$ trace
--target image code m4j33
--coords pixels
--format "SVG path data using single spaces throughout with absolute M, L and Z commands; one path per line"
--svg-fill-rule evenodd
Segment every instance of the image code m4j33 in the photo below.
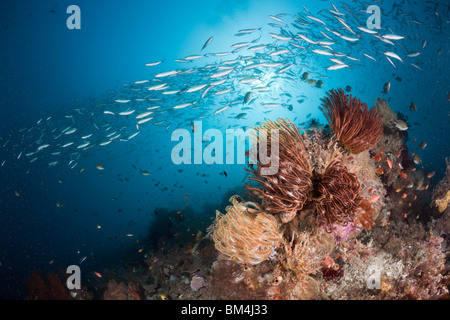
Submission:
M 450 208 L 450 71 L 450 5 L 447 0 L 307 1 L 299 0 L 121 1 L 37 1 L 0 2 L 2 48 L 0 52 L 0 204 L 0 300 L 360 300 L 449 299 Z

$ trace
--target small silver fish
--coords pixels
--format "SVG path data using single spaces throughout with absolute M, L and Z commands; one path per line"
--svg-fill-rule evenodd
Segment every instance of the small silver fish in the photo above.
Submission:
M 382 93 L 387 94 L 389 92 L 391 85 L 391 83 L 390 82 L 386 82 L 383 87 L 383 89 Z
M 213 38 L 214 37 L 210 37 L 205 43 L 202 48 L 201 51 L 204 49 L 212 42 Z
M 250 100 L 252 96 L 252 92 L 247 92 L 244 98 L 243 104 L 247 104 Z

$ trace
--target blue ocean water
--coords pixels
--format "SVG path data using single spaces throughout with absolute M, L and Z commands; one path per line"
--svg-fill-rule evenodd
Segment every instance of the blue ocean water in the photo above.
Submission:
M 0 215 L 0 296 L 4 299 L 20 299 L 25 297 L 24 279 L 34 270 L 57 271 L 86 258 L 81 269 L 87 273 L 120 263 L 134 256 L 145 240 L 155 218 L 155 209 L 180 210 L 208 219 L 226 204 L 226 195 L 241 188 L 246 175 L 243 164 L 174 164 L 170 153 L 176 144 L 170 136 L 177 127 L 191 131 L 191 121 L 202 121 L 203 130 L 250 127 L 267 118 L 288 117 L 298 125 L 312 118 L 327 122 L 318 107 L 327 90 L 351 86 L 351 93 L 372 107 L 377 97 L 384 97 L 395 112 L 400 112 L 407 117 L 410 153 L 417 151 L 427 172 L 436 171 L 435 182 L 442 178 L 449 149 L 449 5 L 447 1 L 378 1 L 371 4 L 381 7 L 381 34 L 396 34 L 405 37 L 391 45 L 357 29 L 356 21 L 363 27 L 370 14 L 366 13 L 367 4 L 358 1 L 334 2 L 361 39 L 356 42 L 338 38 L 338 49 L 356 59 L 345 59 L 350 66 L 339 70 L 326 70 L 331 64 L 328 56 L 315 54 L 307 41 L 297 42 L 307 49 L 287 45 L 288 41 L 278 40 L 269 33 L 288 36 L 298 33 L 330 42 L 319 31 L 326 31 L 320 22 L 298 28 L 291 24 L 299 12 L 325 20 L 322 10 L 334 10 L 330 1 L 217 0 L 205 1 L 32 1 L 0 2 L 0 93 L 0 178 L 1 182 Z M 253 74 L 269 87 L 269 93 L 253 94 L 257 99 L 244 110 L 241 102 L 220 113 L 214 113 L 231 101 L 241 101 L 251 87 L 239 82 L 242 76 L 231 72 L 223 89 L 232 88 L 231 92 L 220 96 L 210 93 L 205 100 L 196 92 L 163 96 L 143 89 L 150 84 L 136 82 L 154 79 L 156 74 L 172 70 L 198 70 L 162 80 L 173 86 L 167 90 L 185 89 L 216 80 L 205 66 L 236 59 L 241 67 L 251 63 L 242 57 L 257 55 L 256 51 L 241 50 L 228 56 L 213 55 L 234 50 L 233 44 L 253 41 L 249 46 L 260 44 L 272 45 L 272 50 L 289 47 L 289 58 L 275 56 L 265 57 L 286 66 L 293 65 L 285 77 L 273 69 Z M 153 120 L 140 126 L 138 135 L 128 140 L 136 131 L 136 116 L 148 107 L 157 106 Z M 66 23 L 71 14 L 66 12 L 70 4 L 80 7 L 81 29 L 69 29 Z M 328 16 L 326 28 L 354 37 L 337 19 Z M 310 72 L 310 78 L 323 81 L 323 87 L 307 84 L 299 79 L 304 72 Z M 387 60 L 383 52 L 396 52 L 403 61 L 390 57 L 395 67 Z M 114 131 L 122 135 L 106 146 L 98 145 L 107 140 Z M 188 62 L 173 61 L 197 54 L 208 55 Z M 268 110 L 261 107 L 260 103 L 281 103 L 280 107 Z M 178 110 L 171 109 L 181 103 L 196 101 L 195 105 Z M 134 109 L 141 110 L 129 116 L 120 116 L 119 112 Z M 261 29 L 245 35 L 236 36 L 241 29 Z M 63 131 L 69 127 L 78 129 L 72 136 Z M 84 141 L 90 141 L 93 147 L 77 148 Z M 383 85 L 390 81 L 390 92 L 383 94 Z M 427 147 L 421 151 L 418 146 L 421 141 L 427 141 Z M 213 41 L 204 49 L 200 50 L 211 36 Z M 407 57 L 413 51 L 421 52 L 417 57 Z M 164 60 L 152 68 L 145 64 Z M 410 111 L 412 101 L 417 107 L 417 111 Z M 133 101 L 126 103 L 116 102 L 128 99 Z M 61 146 L 73 141 L 73 146 Z M 331 39 L 337 35 L 327 32 Z M 96 169 L 100 163 L 105 170 Z

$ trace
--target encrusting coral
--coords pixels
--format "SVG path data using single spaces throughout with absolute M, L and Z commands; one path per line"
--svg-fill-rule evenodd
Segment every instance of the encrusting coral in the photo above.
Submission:
M 269 258 L 273 251 L 274 247 L 280 241 L 280 235 L 278 231 L 278 224 L 274 216 L 263 212 L 256 203 L 248 202 L 243 202 L 239 196 L 234 196 L 229 199 L 232 205 L 226 208 L 227 214 L 223 215 L 218 211 L 216 211 L 216 223 L 213 235 L 213 238 L 216 248 L 225 258 L 241 264 L 257 264 Z
M 329 124 L 339 141 L 354 154 L 360 153 L 375 145 L 379 140 L 383 134 L 382 123 L 374 109 L 368 110 L 367 104 L 363 103 L 358 99 L 354 97 L 345 94 L 343 89 L 331 90 L 327 93 L 327 97 L 322 100 L 321 110 L 324 114 Z

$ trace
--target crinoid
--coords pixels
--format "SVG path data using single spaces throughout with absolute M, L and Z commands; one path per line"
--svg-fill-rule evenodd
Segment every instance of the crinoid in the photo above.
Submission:
M 213 235 L 213 239 L 215 243 L 215 247 L 225 258 L 241 264 L 257 264 L 269 258 L 273 251 L 274 247 L 280 240 L 281 236 L 278 231 L 278 224 L 274 216 L 263 212 L 258 205 L 252 202 L 243 202 L 241 198 L 237 196 L 233 196 L 229 199 L 232 205 L 226 208 L 227 214 L 223 215 L 218 211 L 216 211 L 216 222 Z
M 278 154 L 278 171 L 272 175 L 263 175 L 261 170 L 268 166 L 259 161 L 255 161 L 256 164 L 250 164 L 246 170 L 252 174 L 248 179 L 259 183 L 258 186 L 245 185 L 246 190 L 253 196 L 261 200 L 264 210 L 272 214 L 279 213 L 295 216 L 296 210 L 301 210 L 307 198 L 312 185 L 311 178 L 312 174 L 308 160 L 306 156 L 305 147 L 302 135 L 297 127 L 287 119 L 277 119 L 275 122 L 270 120 L 256 129 L 259 133 L 256 138 L 257 142 L 260 143 L 261 135 L 261 129 L 265 129 L 267 133 L 264 138 L 267 143 L 267 151 L 272 153 L 273 147 L 269 142 L 273 129 L 278 130 L 279 143 Z
M 345 94 L 343 88 L 336 91 L 332 89 L 327 93 L 327 97 L 322 99 L 322 105 L 320 109 L 324 114 L 329 124 L 339 141 L 354 154 L 360 153 L 368 149 L 377 143 L 383 134 L 382 123 L 377 114 L 374 108 L 368 110 L 367 104 L 363 103 L 357 98 Z
M 361 202 L 360 191 L 360 184 L 355 174 L 349 172 L 342 160 L 338 159 L 331 162 L 327 167 L 324 173 L 319 177 L 319 181 L 317 186 L 317 190 L 319 197 L 315 199 L 318 217 L 320 221 L 324 224 L 327 231 L 331 232 L 335 223 L 346 225 L 353 220 L 355 213 Z

